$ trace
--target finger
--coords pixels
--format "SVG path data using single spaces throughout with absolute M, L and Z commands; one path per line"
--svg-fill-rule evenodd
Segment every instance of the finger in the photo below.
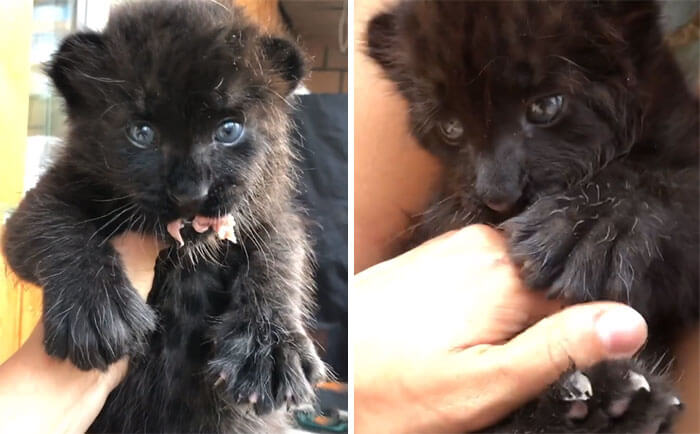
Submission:
M 484 225 L 471 225 L 437 237 L 393 260 L 363 272 L 384 275 L 389 281 L 376 286 L 384 287 L 391 284 L 391 280 L 396 278 L 396 273 L 390 270 L 401 269 L 416 272 L 416 279 L 424 279 L 425 283 L 412 285 L 413 288 L 422 288 L 426 285 L 437 286 L 442 298 L 446 297 L 463 307 L 463 326 L 452 331 L 454 349 L 460 349 L 479 344 L 499 344 L 509 339 L 543 317 L 561 309 L 561 302 L 554 300 L 548 300 L 540 293 L 525 288 L 519 276 L 519 271 L 509 258 L 503 234 L 494 228 Z
M 132 285 L 145 300 L 151 288 L 154 275 L 154 265 L 159 252 L 164 247 L 153 237 L 145 237 L 132 232 L 127 232 L 111 240 L 114 247 L 119 253 L 125 271 Z
M 498 380 L 503 383 L 499 389 L 503 392 L 500 398 L 505 405 L 514 408 L 535 396 L 560 377 L 560 375 L 571 367 L 586 368 L 604 359 L 629 358 L 643 345 L 647 336 L 647 325 L 640 314 L 628 306 L 610 302 L 599 302 L 572 306 L 540 321 L 504 345 L 490 347 L 483 355 L 500 373 Z
M 440 249 L 433 253 L 457 258 L 464 263 L 449 268 L 444 271 L 455 275 L 449 281 L 456 282 L 463 282 L 472 295 L 479 297 L 479 314 L 471 312 L 465 323 L 470 330 L 468 337 L 460 346 L 464 348 L 472 345 L 502 343 L 541 319 L 562 309 L 564 304 L 559 300 L 547 299 L 543 293 L 525 287 L 519 275 L 519 270 L 508 257 L 505 238 L 500 231 L 485 225 L 472 225 L 431 240 L 429 247 Z M 480 294 L 474 294 L 477 289 Z
M 422 246 L 428 246 L 437 247 L 439 244 L 441 249 L 446 248 L 442 245 L 448 243 L 451 248 L 459 251 L 472 250 L 477 251 L 481 249 L 496 250 L 505 252 L 505 238 L 501 232 L 489 226 L 482 224 L 473 224 L 460 229 L 447 232 L 437 236 L 423 243 Z
M 551 300 L 546 298 L 543 293 L 530 290 L 526 288 L 519 288 L 514 286 L 510 288 L 503 286 L 504 290 L 493 297 L 493 302 L 481 302 L 483 313 L 474 322 L 467 318 L 465 323 L 472 329 L 469 335 L 470 339 L 466 340 L 460 347 L 464 348 L 481 344 L 503 344 L 545 317 L 553 314 L 563 309 L 564 305 L 558 300 Z
M 145 260 L 150 262 L 154 262 L 160 251 L 166 246 L 156 238 L 152 236 L 146 236 L 133 232 L 126 232 L 113 238 L 111 242 L 115 249 L 124 257 L 133 257 L 139 260 Z
M 486 225 L 476 224 L 451 233 L 452 249 L 462 251 L 470 251 L 481 257 L 486 261 L 490 260 L 489 265 L 499 272 L 489 278 L 498 278 L 494 285 L 489 284 L 493 291 L 499 291 L 498 295 L 504 302 L 504 307 L 516 309 L 522 312 L 527 318 L 527 326 L 562 309 L 563 305 L 561 301 L 546 298 L 542 292 L 529 289 L 523 283 L 519 275 L 519 268 L 513 264 L 507 252 L 506 239 L 502 232 Z

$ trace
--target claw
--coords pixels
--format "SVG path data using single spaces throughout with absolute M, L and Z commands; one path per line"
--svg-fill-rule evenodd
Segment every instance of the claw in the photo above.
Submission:
M 632 386 L 634 391 L 644 390 L 650 393 L 650 386 L 648 382 L 645 377 L 640 374 L 633 371 L 628 371 L 628 378 Z
M 632 400 L 632 395 L 613 400 L 609 405 L 608 412 L 612 417 L 619 417 L 626 413 Z M 650 392 L 650 385 L 644 376 L 633 371 L 628 371 L 627 378 L 633 392 L 637 392 L 641 390 L 648 392 Z
M 579 371 L 576 371 L 568 377 L 563 383 L 562 398 L 565 401 L 587 401 L 592 395 L 592 387 L 588 378 Z
M 214 384 L 214 387 L 216 387 L 222 383 L 226 380 L 226 375 L 222 373 L 221 373 L 217 379 Z

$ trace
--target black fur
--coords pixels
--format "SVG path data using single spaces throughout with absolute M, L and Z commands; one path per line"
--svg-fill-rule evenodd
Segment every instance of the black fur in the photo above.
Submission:
M 607 299 L 628 303 L 645 315 L 651 330 L 645 358 L 660 354 L 681 326 L 698 320 L 698 118 L 698 100 L 688 89 L 668 49 L 664 45 L 658 21 L 658 6 L 652 1 L 585 1 L 501 1 L 497 2 L 405 1 L 371 19 L 367 29 L 368 54 L 377 61 L 410 105 L 412 131 L 421 144 L 444 162 L 445 174 L 442 191 L 414 228 L 411 243 L 415 244 L 443 232 L 472 223 L 497 224 L 507 236 L 510 253 L 528 285 L 572 302 Z M 665 420 L 674 407 L 659 399 L 668 387 L 663 385 L 652 400 L 632 402 L 640 406 L 602 426 L 594 417 L 580 421 L 579 431 L 612 432 L 669 427 Z M 516 432 L 571 431 L 565 412 L 552 421 L 514 417 L 515 422 L 501 428 Z M 527 113 L 536 101 L 561 95 L 561 111 L 544 123 Z M 625 388 L 620 379 L 604 376 L 593 384 L 594 394 Z M 633 413 L 645 416 L 634 429 L 626 423 Z M 641 365 L 633 365 L 643 376 L 654 376 Z M 605 363 L 595 369 L 613 369 Z
M 104 31 L 68 35 L 48 67 L 48 72 L 66 102 L 70 131 L 57 159 L 7 222 L 2 245 L 9 264 L 20 277 L 44 288 L 45 348 L 50 355 L 69 359 L 81 369 L 103 368 L 125 356 L 132 356 L 126 380 L 111 394 L 91 430 L 97 432 L 268 432 L 284 430 L 287 406 L 308 403 L 313 399 L 313 386 L 325 372 L 305 329 L 311 303 L 309 243 L 293 198 L 294 182 L 293 153 L 289 143 L 289 95 L 305 73 L 303 56 L 291 42 L 261 34 L 236 8 L 227 9 L 209 0 L 159 1 L 123 4 L 114 10 Z M 108 241 L 128 229 L 152 235 L 172 245 L 159 256 L 152 293 L 145 304 L 129 284 L 118 256 Z M 166 231 L 167 222 L 195 216 L 218 217 L 229 213 L 236 219 L 238 244 L 217 240 L 211 230 L 200 235 L 190 227 L 183 228 L 185 247 L 177 248 Z M 227 117 L 246 126 L 245 138 L 230 148 L 212 139 L 216 127 Z M 149 121 L 156 129 L 156 143 L 143 149 L 133 145 L 124 132 L 131 121 Z M 205 189 L 207 196 L 183 202 L 173 198 L 191 197 Z

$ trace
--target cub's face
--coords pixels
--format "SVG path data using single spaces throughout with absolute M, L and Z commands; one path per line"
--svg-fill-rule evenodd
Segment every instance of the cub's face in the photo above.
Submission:
M 644 43 L 628 36 L 641 25 L 648 25 L 646 33 L 656 31 L 654 5 L 619 2 L 437 2 L 403 2 L 372 20 L 368 28 L 368 54 L 375 59 L 409 102 L 413 133 L 426 148 L 444 160 L 449 187 L 465 194 L 474 194 L 493 211 L 504 214 L 515 212 L 548 191 L 580 181 L 629 149 L 634 140 L 639 121 L 639 104 L 635 90 L 637 79 L 635 48 Z
M 303 74 L 303 61 L 297 49 L 287 41 L 260 35 L 235 9 L 230 11 L 211 1 L 154 1 L 127 5 L 113 12 L 105 30 L 100 33 L 78 33 L 66 39 L 50 65 L 49 73 L 66 100 L 71 128 L 68 152 L 99 180 L 137 204 L 143 213 L 156 216 L 164 222 L 180 218 L 189 219 L 196 215 L 219 216 L 230 213 L 240 201 L 249 201 L 264 188 L 274 188 L 277 179 L 285 178 L 289 163 L 287 103 L 284 99 L 294 88 Z

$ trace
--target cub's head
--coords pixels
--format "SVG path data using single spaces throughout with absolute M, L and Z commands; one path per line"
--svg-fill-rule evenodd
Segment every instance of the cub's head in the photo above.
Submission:
M 267 207 L 287 200 L 290 188 L 290 167 L 292 154 L 287 140 L 289 103 L 286 99 L 304 75 L 304 60 L 295 46 L 286 40 L 261 34 L 236 8 L 227 9 L 212 0 L 158 1 L 128 3 L 113 10 L 106 28 L 101 32 L 76 33 L 65 39 L 48 67 L 49 75 L 65 100 L 71 128 L 66 151 L 75 164 L 97 184 L 108 186 L 115 195 L 128 198 L 138 206 L 139 212 L 166 222 L 195 215 L 218 216 L 244 209 L 248 212 L 268 212 Z
M 638 137 L 643 103 L 639 85 L 645 64 L 662 46 L 657 19 L 657 7 L 653 2 L 591 1 L 488 1 L 484 2 L 424 1 L 406 1 L 373 18 L 368 25 L 367 38 L 368 52 L 409 103 L 413 133 L 426 148 L 443 159 L 452 188 L 475 192 L 483 203 L 498 213 L 509 213 L 528 203 L 547 190 L 580 181 L 614 158 L 627 152 Z

